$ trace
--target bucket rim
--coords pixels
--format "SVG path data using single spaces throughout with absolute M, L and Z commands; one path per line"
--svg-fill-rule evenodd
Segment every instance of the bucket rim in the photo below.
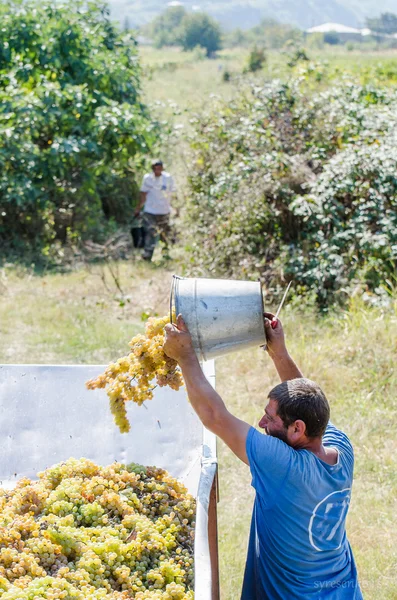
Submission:
M 173 273 L 171 282 L 170 301 L 170 308 L 169 306 L 170 314 L 170 323 L 173 324 L 173 308 L 175 296 L 175 289 L 177 284 L 177 280 L 187 279 L 185 278 L 174 274 Z

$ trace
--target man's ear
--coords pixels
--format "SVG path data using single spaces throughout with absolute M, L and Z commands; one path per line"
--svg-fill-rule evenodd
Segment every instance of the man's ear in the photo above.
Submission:
M 298 439 L 304 435 L 305 435 L 306 431 L 306 425 L 304 421 L 299 419 L 292 424 L 293 429 L 292 431 L 292 435 L 293 435 Z

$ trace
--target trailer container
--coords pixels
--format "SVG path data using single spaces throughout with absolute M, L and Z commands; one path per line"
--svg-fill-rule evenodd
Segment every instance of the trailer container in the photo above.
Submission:
M 35 479 L 37 473 L 54 464 L 72 457 L 89 459 L 101 465 L 107 465 L 115 461 L 126 463 L 134 462 L 166 469 L 171 475 L 183 482 L 197 501 L 196 528 L 194 557 L 195 563 L 195 600 L 219 600 L 217 530 L 217 461 L 215 436 L 203 427 L 188 401 L 185 388 L 175 391 L 168 388 L 156 388 L 153 399 L 140 407 L 129 402 L 128 415 L 131 422 L 131 431 L 122 435 L 112 421 L 105 390 L 88 391 L 83 384 L 104 370 L 103 366 L 85 365 L 0 365 L 0 438 L 2 442 L 0 465 L 0 478 L 2 487 L 12 487 L 20 477 Z M 203 369 L 211 384 L 215 384 L 214 361 L 203 363 Z

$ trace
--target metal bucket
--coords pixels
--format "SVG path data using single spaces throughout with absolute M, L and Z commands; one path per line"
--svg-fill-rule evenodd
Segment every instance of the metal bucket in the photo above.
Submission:
M 264 324 L 264 312 L 261 282 L 208 279 L 182 278 L 174 275 L 172 283 L 170 300 L 171 318 L 173 309 L 177 315 L 182 314 L 192 337 L 194 347 L 200 359 L 207 360 L 235 351 L 247 348 L 266 344 L 266 338 Z

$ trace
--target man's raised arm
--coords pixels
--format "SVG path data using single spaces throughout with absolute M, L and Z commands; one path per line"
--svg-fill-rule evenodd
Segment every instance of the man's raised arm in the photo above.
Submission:
M 250 425 L 232 415 L 227 409 L 222 399 L 207 380 L 202 370 L 194 350 L 189 332 L 180 314 L 175 325 L 168 324 L 165 329 L 166 333 L 164 347 L 164 352 L 179 363 L 186 386 L 189 399 L 193 408 L 205 427 L 221 438 L 242 461 L 248 464 L 248 460 L 246 452 L 246 441 Z
M 277 320 L 275 328 L 273 330 L 271 322 L 274 322 L 275 316 L 271 313 L 265 313 L 265 329 L 267 341 L 267 350 L 269 355 L 272 359 L 282 382 L 289 380 L 303 377 L 301 372 L 289 354 L 286 346 L 283 328 L 280 320 Z

